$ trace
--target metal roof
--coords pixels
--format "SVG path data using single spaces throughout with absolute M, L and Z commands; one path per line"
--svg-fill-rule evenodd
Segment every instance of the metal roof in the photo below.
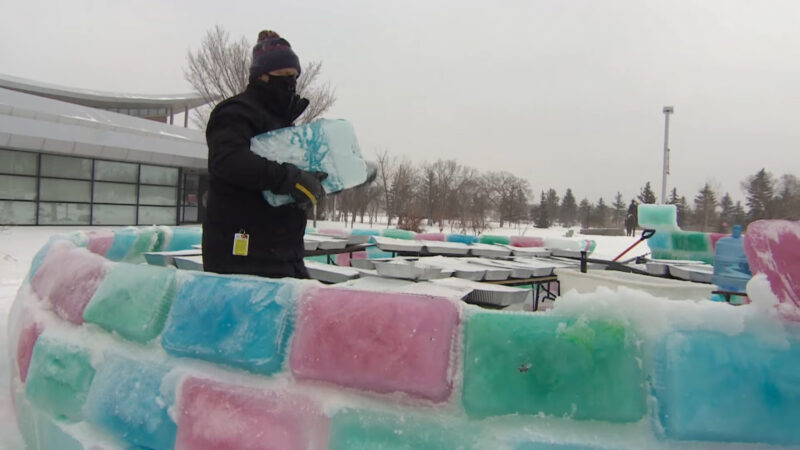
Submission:
M 203 169 L 207 167 L 207 148 L 203 132 L 93 108 L 0 88 L 0 147 L 24 150 L 67 154 L 105 159 L 167 165 Z
M 199 93 L 150 95 L 106 92 L 93 90 L 72 88 L 20 78 L 0 73 L 0 88 L 8 89 L 77 104 L 103 109 L 128 109 L 167 108 L 177 112 L 198 107 L 207 103 Z

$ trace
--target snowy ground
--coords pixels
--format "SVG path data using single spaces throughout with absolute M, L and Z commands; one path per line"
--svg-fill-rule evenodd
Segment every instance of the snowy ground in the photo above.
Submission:
M 50 236 L 77 230 L 85 230 L 91 227 L 0 227 L 0 449 L 22 449 L 23 445 L 16 426 L 16 421 L 9 395 L 9 364 L 7 342 L 7 318 L 16 293 L 24 278 L 34 255 L 46 242 Z M 592 256 L 598 258 L 611 259 L 637 240 L 636 238 L 620 236 L 609 237 L 605 236 L 579 236 L 576 229 L 575 238 L 585 238 L 594 239 L 597 243 L 597 249 Z M 541 229 L 521 227 L 489 230 L 486 234 L 507 235 L 519 235 L 543 237 L 560 237 L 565 235 L 566 230 L 561 228 Z M 344 228 L 344 224 L 337 222 L 318 222 L 318 228 Z M 646 244 L 640 244 L 625 257 L 632 257 L 646 252 Z M 429 231 L 439 231 L 437 228 Z M 357 228 L 362 228 L 356 223 Z

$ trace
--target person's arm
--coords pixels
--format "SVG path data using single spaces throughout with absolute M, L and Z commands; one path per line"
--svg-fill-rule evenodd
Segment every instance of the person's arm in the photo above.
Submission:
M 210 173 L 226 182 L 243 189 L 255 191 L 271 190 L 277 192 L 284 183 L 291 169 L 281 164 L 257 155 L 250 150 L 250 138 L 256 134 L 256 127 L 245 115 L 236 111 L 236 105 L 229 105 L 214 113 L 207 126 L 206 135 L 209 152 L 209 158 L 208 165 Z

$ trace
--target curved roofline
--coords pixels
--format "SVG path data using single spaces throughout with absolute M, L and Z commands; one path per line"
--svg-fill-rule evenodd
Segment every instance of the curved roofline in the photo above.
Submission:
M 94 107 L 109 108 L 163 107 L 175 110 L 192 109 L 207 103 L 198 92 L 179 94 L 150 95 L 106 92 L 94 90 L 73 88 L 25 79 L 0 73 L 0 87 L 21 92 Z

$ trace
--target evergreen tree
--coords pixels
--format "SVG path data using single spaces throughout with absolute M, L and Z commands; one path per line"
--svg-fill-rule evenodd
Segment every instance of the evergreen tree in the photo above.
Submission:
M 551 225 L 558 219 L 559 215 L 559 198 L 557 193 L 554 189 L 550 188 L 547 192 L 545 202 L 546 200 L 547 215 L 550 220 Z
M 639 195 L 637 197 L 641 203 L 648 204 L 656 204 L 656 197 L 651 187 L 651 183 L 648 181 L 645 185 L 641 190 Z
M 551 226 L 551 222 L 547 205 L 547 201 L 546 196 L 544 191 L 541 191 L 540 203 L 536 209 L 534 220 L 534 225 L 538 228 L 548 228 Z
M 715 194 L 708 183 L 705 183 L 696 196 L 694 200 L 695 210 L 695 224 L 699 226 L 702 232 L 710 231 L 710 224 L 715 223 L 716 209 L 718 204 Z
M 717 231 L 723 233 L 730 233 L 731 228 L 735 223 L 733 222 L 734 208 L 734 204 L 729 194 L 725 193 L 719 202 L 720 210 Z
M 580 222 L 583 228 L 589 228 L 592 223 L 592 206 L 586 198 L 585 198 L 581 200 L 579 205 L 578 210 L 580 218 Z
M 614 201 L 612 204 L 613 212 L 613 217 L 612 226 L 619 227 L 623 226 L 624 220 L 626 213 L 626 204 L 620 192 L 617 192 L 615 196 Z
M 747 217 L 746 213 L 740 201 L 737 201 L 734 208 L 732 216 L 732 224 L 739 224 L 743 225 L 746 223 Z
M 575 198 L 570 188 L 567 188 L 561 203 L 561 206 L 559 212 L 559 216 L 561 224 L 566 227 L 571 227 L 576 223 L 578 210 Z
M 746 193 L 746 203 L 748 207 L 747 216 L 748 222 L 772 217 L 772 213 L 774 198 L 775 183 L 771 174 L 763 168 L 759 171 L 746 179 L 742 186 Z
M 671 204 L 676 206 L 677 221 L 679 226 L 682 227 L 689 223 L 689 219 L 690 213 L 686 200 L 684 196 L 678 196 L 676 188 L 673 188 L 667 200 L 667 204 Z
M 800 220 L 800 182 L 796 176 L 790 174 L 786 174 L 781 177 L 779 191 L 775 205 L 775 218 L 794 220 Z
M 599 227 L 605 227 L 607 223 L 609 208 L 605 203 L 602 197 L 600 197 L 595 208 L 595 215 L 594 213 L 595 220 L 595 224 Z

